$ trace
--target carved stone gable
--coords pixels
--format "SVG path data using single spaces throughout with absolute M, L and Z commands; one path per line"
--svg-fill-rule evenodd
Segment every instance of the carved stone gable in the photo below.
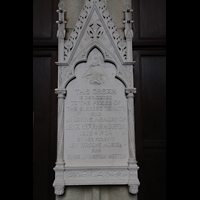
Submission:
M 116 56 L 115 51 L 104 28 L 102 23 L 97 14 L 96 10 L 95 9 L 90 20 L 83 36 L 75 53 L 73 57 L 75 58 L 83 49 L 85 49 L 93 43 L 97 42 L 101 45 L 105 47 L 114 54 L 115 54 Z
M 126 41 L 121 38 L 119 33 L 110 15 L 108 10 L 105 5 L 104 1 L 87 1 L 82 10 L 74 29 L 71 34 L 68 40 L 65 41 L 64 60 L 69 63 L 82 49 L 86 48 L 88 44 L 94 41 L 107 46 L 105 47 L 118 57 L 121 63 L 127 62 L 127 48 Z

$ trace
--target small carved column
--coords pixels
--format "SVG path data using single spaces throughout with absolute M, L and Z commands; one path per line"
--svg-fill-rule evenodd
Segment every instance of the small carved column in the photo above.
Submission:
M 133 164 L 137 163 L 135 153 L 135 138 L 134 121 L 134 108 L 133 106 L 134 102 L 133 97 L 134 99 L 134 93 L 136 93 L 136 88 L 126 88 L 125 91 L 127 99 L 128 113 L 128 125 L 129 141 L 129 163 Z
M 58 195 L 62 195 L 64 192 L 64 188 L 65 184 L 64 179 L 64 168 L 65 164 L 64 159 L 64 102 L 66 94 L 66 89 L 55 89 L 55 93 L 59 96 L 57 96 L 58 100 L 58 116 L 57 135 L 57 158 L 56 165 L 54 169 L 55 173 L 55 180 L 53 184 L 53 185 L 55 189 L 55 194 Z
M 138 191 L 139 181 L 137 177 L 137 171 L 139 168 L 137 165 L 135 150 L 135 137 L 134 118 L 134 95 L 136 92 L 136 88 L 126 88 L 125 91 L 127 99 L 128 113 L 128 127 L 129 145 L 129 158 L 128 162 L 129 176 L 129 183 L 128 181 L 129 188 L 129 192 L 133 194 L 136 194 Z

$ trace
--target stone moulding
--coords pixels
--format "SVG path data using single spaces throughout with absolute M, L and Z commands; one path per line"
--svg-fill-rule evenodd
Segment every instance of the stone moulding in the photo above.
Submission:
M 66 12 L 64 9 L 64 3 L 60 0 L 57 11 L 59 15 L 57 36 L 58 38 L 58 62 L 55 63 L 58 65 L 58 88 L 55 89 L 58 99 L 58 116 L 57 139 L 57 156 L 56 165 L 54 169 L 55 173 L 55 179 L 53 185 L 56 195 L 63 195 L 65 186 L 70 185 L 128 185 L 130 193 L 135 194 L 138 192 L 138 188 L 140 184 L 138 177 L 138 167 L 136 159 L 135 146 L 134 101 L 134 96 L 136 93 L 133 82 L 133 67 L 134 63 L 132 53 L 132 44 L 133 36 L 132 25 L 133 21 L 131 15 L 132 11 L 130 2 L 126 2 L 124 13 L 125 13 L 125 19 L 123 22 L 125 25 L 125 40 L 121 38 L 108 10 L 104 1 L 105 0 L 87 0 L 82 10 L 75 26 L 69 38 L 65 41 L 65 33 L 66 35 L 65 25 L 67 22 L 64 18 Z M 65 119 L 65 104 L 68 93 L 67 87 L 71 81 L 77 78 L 75 72 L 77 65 L 88 62 L 90 53 L 95 49 L 102 55 L 103 64 L 110 63 L 116 68 L 115 78 L 121 81 L 125 89 L 123 93 L 127 111 L 127 120 L 128 124 L 127 129 L 127 162 L 116 166 L 80 166 L 74 165 L 76 167 L 68 166 L 65 159 Z M 100 73 L 100 68 L 89 73 L 85 73 L 82 77 L 89 81 L 93 88 L 95 84 L 101 86 L 103 82 L 101 76 L 105 75 L 103 72 L 103 66 Z M 93 67 L 100 66 L 100 64 L 94 61 L 92 65 Z
M 89 42 L 93 40 L 97 40 L 99 39 L 103 41 L 104 39 L 103 34 L 107 34 L 113 47 L 119 58 L 122 63 L 126 62 L 127 60 L 127 46 L 126 41 L 121 39 L 120 34 L 119 34 L 117 29 L 112 21 L 112 19 L 103 1 L 100 1 L 95 3 L 91 1 L 87 1 L 81 12 L 80 16 L 71 35 L 68 40 L 65 41 L 65 43 L 64 48 L 65 46 L 64 55 L 64 60 L 68 63 L 71 61 L 79 44 L 81 39 L 83 42 L 83 35 L 85 32 L 88 39 L 85 43 Z M 98 23 L 96 22 L 95 21 L 96 18 L 98 21 Z M 92 19 L 91 21 L 89 20 Z
M 69 82 L 75 78 L 75 68 L 79 63 L 86 62 L 87 60 L 88 55 L 91 51 L 92 49 L 96 48 L 101 51 L 102 54 L 105 62 L 109 62 L 113 63 L 116 67 L 117 68 L 117 72 L 115 76 L 119 79 L 124 83 L 125 87 L 127 87 L 131 86 L 131 82 L 129 78 L 128 80 L 128 73 L 126 72 L 126 68 L 122 67 L 122 66 L 118 59 L 108 50 L 104 47 L 103 47 L 101 43 L 97 42 L 93 42 L 86 47 L 85 47 L 83 51 L 79 53 L 75 59 L 74 58 L 70 65 L 66 70 L 62 71 L 60 71 L 60 75 L 64 78 L 61 79 L 65 81 L 59 82 L 60 85 L 58 86 L 65 88 Z M 58 65 L 61 67 L 59 68 L 63 68 L 62 65 Z

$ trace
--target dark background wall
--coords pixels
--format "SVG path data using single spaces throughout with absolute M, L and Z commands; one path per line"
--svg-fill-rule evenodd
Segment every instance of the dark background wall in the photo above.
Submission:
M 134 70 L 134 83 L 137 90 L 135 97 L 135 115 L 136 137 L 136 154 L 139 167 L 139 179 L 141 183 L 138 195 L 138 200 L 166 200 L 166 101 L 166 0 L 133 0 L 134 38 L 133 46 L 135 63 Z M 57 24 L 55 23 L 58 18 L 57 10 L 58 0 L 33 0 L 33 105 L 34 119 L 33 142 L 33 200 L 55 200 L 54 190 L 52 186 L 54 175 L 53 167 L 55 166 L 56 156 L 57 106 L 57 99 L 54 90 L 57 86 L 57 67 L 55 63 L 57 60 L 57 40 L 56 36 L 57 28 Z
M 137 89 L 137 93 L 135 96 L 135 115 L 136 137 L 136 154 L 139 167 L 140 165 L 139 174 L 139 179 L 141 182 L 138 195 L 138 200 L 166 200 L 166 0 L 133 0 L 133 6 L 134 14 L 133 18 L 135 22 L 134 25 L 134 40 L 133 44 L 134 56 L 136 63 L 134 67 L 134 82 Z

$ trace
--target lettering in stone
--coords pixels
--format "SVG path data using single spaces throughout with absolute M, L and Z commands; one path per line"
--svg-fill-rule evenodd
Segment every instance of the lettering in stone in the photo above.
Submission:
M 112 64 L 101 63 L 102 65 L 103 72 L 106 77 L 97 77 L 102 75 L 95 63 L 95 70 L 90 65 L 90 71 L 87 64 L 82 63 L 77 66 L 75 71 L 76 77 L 67 87 L 67 96 L 65 100 L 65 116 L 64 120 L 65 124 L 64 128 L 65 130 L 65 159 L 68 166 L 127 166 L 128 158 L 128 140 L 127 107 L 127 101 L 125 95 L 125 89 L 123 84 L 115 78 L 114 74 L 116 73 L 116 67 Z M 93 49 L 88 57 L 88 61 L 95 51 L 96 56 L 102 56 L 98 50 Z
M 93 152 L 96 154 L 69 154 L 67 155 L 67 159 L 72 160 L 76 160 L 80 159 L 80 160 L 84 159 L 82 160 L 89 159 L 125 159 L 127 158 L 126 154 L 100 154 L 101 150 L 102 149 L 92 149 L 96 152 Z
M 68 40 L 63 40 L 65 33 L 64 26 L 58 26 L 59 51 L 58 62 L 58 87 L 55 92 L 58 94 L 58 131 L 57 160 L 55 169 L 55 180 L 53 184 L 56 195 L 63 195 L 65 185 L 79 185 L 84 184 L 88 185 L 107 184 L 129 184 L 129 192 L 134 194 L 138 192 L 137 165 L 135 164 L 134 139 L 134 111 L 133 96 L 127 93 L 136 91 L 133 87 L 132 42 L 132 30 L 125 30 L 125 38 L 120 38 L 107 8 L 103 1 L 99 0 L 92 1 L 88 0 L 85 4 L 74 29 Z M 59 21 L 63 21 L 65 12 L 62 0 L 58 5 L 59 9 Z M 131 12 L 131 4 L 126 2 L 126 19 Z M 128 94 L 126 99 L 125 94 Z
M 76 94 L 80 96 L 81 95 L 92 95 L 90 94 L 97 95 L 112 95 L 117 93 L 117 90 L 115 89 L 91 89 L 93 90 L 87 89 L 75 89 L 76 93 Z M 94 97 L 97 98 L 99 97 Z

